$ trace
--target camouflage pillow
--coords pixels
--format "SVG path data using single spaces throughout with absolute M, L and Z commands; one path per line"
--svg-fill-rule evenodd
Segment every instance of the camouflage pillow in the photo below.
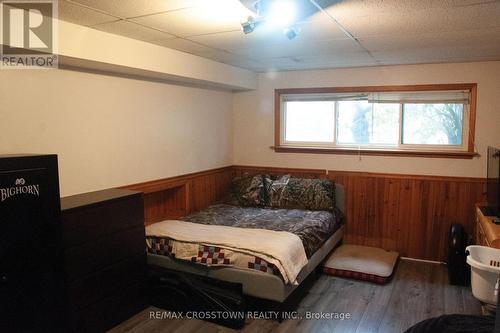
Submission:
M 262 175 L 252 176 L 246 173 L 240 177 L 236 177 L 232 182 L 230 189 L 229 197 L 226 201 L 226 203 L 237 206 L 254 207 L 264 206 L 265 202 L 263 192 L 264 188 Z
M 279 208 L 295 209 L 320 210 L 332 211 L 335 206 L 335 196 L 334 183 L 330 180 L 316 179 L 290 178 L 282 192 L 279 201 Z
M 272 179 L 268 174 L 263 176 L 264 179 L 265 191 L 264 190 L 266 206 L 278 208 L 282 207 L 283 192 L 290 179 L 290 175 L 284 175 L 276 179 Z

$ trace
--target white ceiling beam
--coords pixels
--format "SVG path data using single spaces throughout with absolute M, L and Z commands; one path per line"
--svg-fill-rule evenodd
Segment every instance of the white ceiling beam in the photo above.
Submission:
M 257 88 L 257 74 L 250 71 L 179 51 L 141 41 L 104 32 L 63 21 L 58 21 L 58 47 L 59 61 L 63 66 L 80 67 L 84 69 L 92 69 L 126 75 L 133 75 L 158 80 L 175 81 L 197 85 L 235 90 L 251 90 Z

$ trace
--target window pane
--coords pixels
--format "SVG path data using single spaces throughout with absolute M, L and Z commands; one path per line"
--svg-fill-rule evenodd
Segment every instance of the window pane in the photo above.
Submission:
M 337 129 L 338 135 L 338 142 L 342 144 L 398 144 L 399 138 L 399 104 L 368 103 L 368 101 L 338 101 L 338 125 Z
M 334 136 L 334 102 L 328 101 L 291 101 L 286 102 L 285 127 L 285 141 L 320 142 L 333 142 Z
M 421 144 L 444 145 L 462 145 L 462 136 L 464 109 L 463 104 L 404 104 L 403 129 L 403 144 Z

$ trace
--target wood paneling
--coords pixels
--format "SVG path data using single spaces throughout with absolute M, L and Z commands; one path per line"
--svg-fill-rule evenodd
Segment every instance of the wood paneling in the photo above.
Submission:
M 238 166 L 233 166 L 232 173 L 233 177 L 240 176 L 245 173 L 254 174 L 262 173 L 266 173 L 275 175 L 280 174 L 291 174 L 297 177 L 310 178 L 327 178 L 327 170 L 311 169 L 284 168 L 272 167 L 246 166 Z
M 142 183 L 124 186 L 122 188 L 144 192 L 145 220 L 146 225 L 169 218 L 174 219 L 195 211 L 203 209 L 214 203 L 224 195 L 228 190 L 232 177 L 232 167 L 224 167 L 215 169 L 173 177 Z
M 403 256 L 421 259 L 445 261 L 447 254 L 448 231 L 451 224 L 456 223 L 462 224 L 470 235 L 474 233 L 475 203 L 484 201 L 485 180 L 477 178 L 446 177 L 335 171 L 239 166 L 235 166 L 233 172 L 236 175 L 246 172 L 280 174 L 287 173 L 304 177 L 327 177 L 346 187 L 346 232 L 344 240 L 347 243 L 381 247 L 388 250 L 396 250 Z
M 314 169 L 299 169 L 247 166 L 232 166 L 140 184 L 130 185 L 124 188 L 145 191 L 145 213 L 146 225 L 168 218 L 177 218 L 193 211 L 201 210 L 214 203 L 227 192 L 232 178 L 246 172 L 253 174 L 259 173 L 282 174 L 289 173 L 300 177 L 329 178 L 346 187 L 346 233 L 344 241 L 348 243 L 381 247 L 388 250 L 396 250 L 403 256 L 421 259 L 445 261 L 447 254 L 448 231 L 451 224 L 456 223 L 462 224 L 470 235 L 473 235 L 475 214 L 474 207 L 475 203 L 485 201 L 485 179 L 476 178 L 428 176 L 358 172 L 333 171 Z

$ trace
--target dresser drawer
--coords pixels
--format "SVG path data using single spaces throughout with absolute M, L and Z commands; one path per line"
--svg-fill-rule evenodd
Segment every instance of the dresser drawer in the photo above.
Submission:
M 100 203 L 95 203 L 89 206 L 74 207 L 63 209 L 61 217 L 62 223 L 62 235 L 64 246 L 76 246 L 131 227 L 143 225 L 143 205 L 141 192 L 120 198 Z M 67 199 L 63 198 L 62 203 L 69 207 L 68 201 L 75 200 L 70 198 Z
M 71 312 L 69 319 L 69 332 L 104 332 L 124 321 L 147 307 L 147 303 L 145 285 L 141 283 L 131 285 L 119 290 L 105 298 L 98 301 L 90 305 Z
M 67 298 L 67 311 L 66 315 L 68 332 L 104 332 L 146 307 L 144 283 L 146 264 L 145 237 L 143 205 L 143 193 L 117 189 L 110 189 L 66 197 L 61 200 L 62 218 L 63 253 L 65 268 L 65 291 Z
M 67 292 L 73 308 L 81 308 L 89 305 L 109 296 L 130 285 L 134 285 L 140 283 L 144 283 L 146 259 L 145 253 L 125 260 L 81 279 L 76 280 L 68 284 Z
M 84 244 L 66 249 L 64 253 L 67 280 L 71 281 L 82 278 L 92 273 L 96 272 L 126 259 L 140 255 L 145 253 L 145 233 L 144 226 L 142 225 L 113 234 L 98 239 Z

